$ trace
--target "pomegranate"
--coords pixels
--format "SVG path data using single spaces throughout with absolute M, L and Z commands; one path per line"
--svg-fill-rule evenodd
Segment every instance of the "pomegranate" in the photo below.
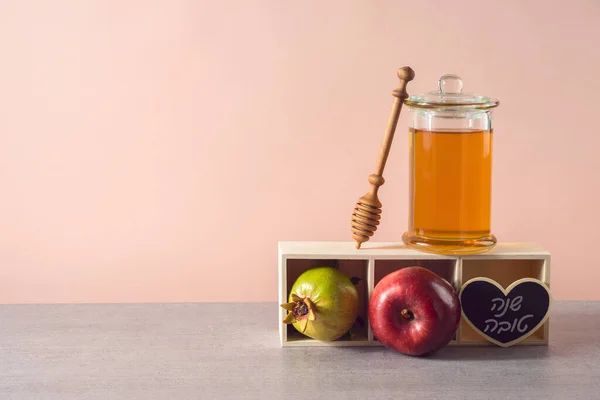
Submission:
M 301 274 L 292 286 L 289 297 L 288 303 L 280 305 L 289 312 L 282 322 L 293 325 L 296 330 L 305 335 L 314 339 L 324 341 L 333 341 L 347 333 L 357 320 L 359 298 L 358 293 L 352 281 L 344 274 L 334 267 L 316 267 L 307 270 Z

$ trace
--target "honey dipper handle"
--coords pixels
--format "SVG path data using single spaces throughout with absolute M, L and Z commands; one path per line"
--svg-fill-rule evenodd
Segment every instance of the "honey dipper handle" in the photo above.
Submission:
M 378 198 L 378 189 L 384 183 L 383 172 L 390 150 L 395 130 L 403 102 L 408 96 L 406 89 L 406 84 L 414 78 L 414 71 L 409 67 L 403 67 L 399 69 L 397 74 L 400 81 L 399 87 L 392 92 L 395 98 L 393 106 L 386 130 L 384 139 L 377 162 L 377 167 L 375 173 L 369 176 L 370 190 L 363 196 L 358 201 L 352 215 L 351 225 L 352 229 L 352 235 L 356 243 L 356 248 L 359 249 L 362 243 L 368 241 L 374 234 L 380 222 L 382 205 Z
M 405 66 L 400 68 L 397 73 L 397 75 L 400 81 L 399 87 L 392 92 L 392 93 L 395 98 L 387 126 L 384 138 L 377 161 L 375 175 L 382 178 L 383 173 L 389 154 L 399 116 L 404 100 L 409 97 L 406 91 L 406 84 L 414 79 L 415 73 L 410 67 Z M 380 179 L 381 185 L 384 179 Z

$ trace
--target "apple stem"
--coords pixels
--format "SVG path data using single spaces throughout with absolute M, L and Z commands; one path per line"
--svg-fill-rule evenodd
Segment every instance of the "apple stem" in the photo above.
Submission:
M 414 319 L 414 315 L 411 311 L 407 309 L 403 309 L 401 312 L 402 317 L 409 321 L 410 321 Z

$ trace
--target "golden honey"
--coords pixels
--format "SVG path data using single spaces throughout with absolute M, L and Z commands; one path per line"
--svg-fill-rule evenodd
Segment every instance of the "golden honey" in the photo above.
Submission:
M 404 238 L 412 242 L 421 241 L 425 250 L 442 253 L 447 252 L 471 253 L 480 251 L 491 244 L 491 190 L 492 144 L 493 134 L 491 130 L 477 131 L 430 131 L 411 129 L 409 135 L 409 152 L 410 158 L 409 187 L 410 197 L 409 228 Z

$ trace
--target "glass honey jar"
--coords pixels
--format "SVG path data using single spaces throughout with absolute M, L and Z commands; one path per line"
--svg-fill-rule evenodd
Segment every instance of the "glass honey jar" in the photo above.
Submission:
M 499 104 L 498 100 L 479 95 L 462 92 L 463 82 L 458 76 L 450 74 L 439 78 L 437 91 L 412 96 L 404 101 L 410 112 L 409 149 L 410 168 L 409 187 L 409 226 L 402 238 L 407 246 L 423 251 L 442 254 L 473 254 L 488 251 L 496 244 L 496 238 L 491 232 L 492 146 L 493 138 L 492 111 Z

